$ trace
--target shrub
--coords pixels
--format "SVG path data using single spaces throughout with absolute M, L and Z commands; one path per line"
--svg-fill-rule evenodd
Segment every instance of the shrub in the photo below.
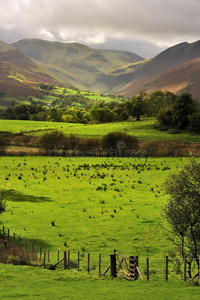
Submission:
M 134 136 L 129 135 L 125 133 L 114 131 L 116 132 L 113 132 L 109 133 L 102 138 L 102 145 L 103 149 L 111 149 L 123 152 L 127 150 L 137 150 L 138 148 L 138 139 Z
M 195 113 L 190 117 L 189 126 L 190 130 L 196 132 L 200 133 L 200 113 Z
M 58 149 L 62 149 L 64 145 L 65 137 L 64 133 L 62 131 L 56 130 L 49 133 L 47 133 L 39 137 L 37 143 L 39 147 L 45 149 L 46 153 L 48 153 L 53 150 Z
M 6 137 L 2 135 L 0 135 L 0 155 L 3 155 L 5 153 L 5 149 L 8 144 L 9 146 L 9 139 Z

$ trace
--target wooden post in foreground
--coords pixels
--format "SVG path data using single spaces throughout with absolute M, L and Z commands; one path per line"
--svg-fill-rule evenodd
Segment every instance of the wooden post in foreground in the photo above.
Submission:
M 146 271 L 147 281 L 149 281 L 149 259 L 147 256 L 146 261 Z
M 64 269 L 68 268 L 67 267 L 67 253 L 68 252 L 64 251 Z
M 112 255 L 110 255 L 110 268 L 111 276 L 116 277 L 117 277 L 116 272 L 116 255 L 114 254 Z
M 59 251 L 58 249 L 57 256 L 57 261 L 59 261 Z
M 68 250 L 68 259 L 67 268 L 70 269 L 70 250 Z
M 80 252 L 78 250 L 78 257 L 77 268 L 79 271 L 80 267 Z
M 44 251 L 44 267 L 43 265 L 44 269 L 46 265 L 46 253 Z
M 89 274 L 90 268 L 90 253 L 88 253 L 88 261 L 87 270 Z
M 167 282 L 168 280 L 168 256 L 166 256 L 166 273 L 165 276 L 166 274 L 165 278 Z
M 99 274 L 101 274 L 101 254 L 99 254 Z

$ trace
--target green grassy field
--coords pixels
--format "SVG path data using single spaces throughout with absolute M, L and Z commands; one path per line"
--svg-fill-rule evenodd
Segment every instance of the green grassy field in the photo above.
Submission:
M 80 272 L 58 270 L 54 271 L 44 270 L 40 268 L 8 266 L 0 265 L 1 273 L 1 282 L 5 288 L 0 290 L 3 298 L 27 296 L 31 299 L 37 296 L 43 299 L 55 299 L 56 294 L 62 298 L 66 292 L 70 299 L 95 299 L 102 295 L 100 299 L 130 299 L 133 289 L 137 291 L 138 295 L 137 299 L 168 299 L 160 297 L 162 294 L 167 296 L 171 295 L 171 299 L 182 299 L 178 295 L 186 295 L 195 300 L 197 295 L 197 288 L 185 285 L 181 279 L 181 275 L 176 273 L 171 262 L 170 266 L 169 283 L 164 282 L 165 256 L 172 247 L 160 225 L 167 226 L 161 214 L 167 197 L 162 194 L 162 184 L 169 174 L 176 171 L 188 158 L 130 158 L 96 158 L 10 157 L 0 157 L 1 171 L 0 177 L 1 187 L 0 191 L 7 203 L 7 212 L 1 215 L 1 223 L 12 232 L 42 247 L 44 251 L 50 250 L 50 263 L 55 263 L 57 259 L 57 251 L 71 250 L 71 260 L 75 262 L 77 258 L 77 251 L 81 252 Z M 136 284 L 108 278 L 98 278 L 98 255 L 102 253 L 102 272 L 109 266 L 109 255 L 113 253 L 113 249 L 127 256 L 132 255 L 139 255 L 140 267 L 144 275 L 145 271 L 146 256 L 150 258 L 150 284 L 139 280 Z M 91 253 L 91 269 L 89 276 L 86 271 L 87 259 L 87 253 Z M 10 290 L 12 286 L 16 293 Z M 113 298 L 107 296 L 114 294 Z M 92 296 L 88 296 L 89 290 Z M 170 288 L 169 293 L 165 293 Z
M 56 129 L 61 130 L 67 135 L 72 134 L 82 137 L 94 137 L 99 138 L 108 133 L 113 131 L 117 131 L 124 132 L 131 135 L 135 135 L 139 140 L 148 141 L 158 140 L 163 141 L 192 142 L 199 142 L 199 135 L 186 131 L 180 132 L 182 133 L 173 134 L 168 131 L 160 131 L 154 128 L 155 122 L 155 118 L 146 118 L 139 122 L 135 121 L 131 122 L 107 123 L 103 124 L 89 124 L 87 125 L 75 123 L 46 122 L 34 121 L 10 120 L 0 120 L 0 131 L 5 131 L 14 133 L 18 133 L 23 132 L 28 135 L 39 135 L 43 134 L 47 130 L 52 130 Z

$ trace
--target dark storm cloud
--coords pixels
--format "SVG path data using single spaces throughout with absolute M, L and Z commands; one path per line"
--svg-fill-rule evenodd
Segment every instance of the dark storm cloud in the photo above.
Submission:
M 122 49 L 133 51 L 132 46 L 137 45 L 138 51 L 142 50 L 144 54 L 140 54 L 148 57 L 152 53 L 169 46 L 184 41 L 190 42 L 199 39 L 200 17 L 200 0 L 102 0 L 8 0 L 0 0 L 0 39 L 9 42 L 13 42 L 23 38 L 39 38 L 67 42 L 71 41 L 83 43 L 97 47 L 104 44 L 113 47 L 116 45 Z

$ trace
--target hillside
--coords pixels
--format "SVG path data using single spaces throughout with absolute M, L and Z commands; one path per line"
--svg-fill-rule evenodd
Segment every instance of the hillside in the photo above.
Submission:
M 169 90 L 173 92 L 178 93 L 185 91 L 189 92 L 196 98 L 200 99 L 199 88 L 200 88 L 199 77 L 200 44 L 200 41 L 190 44 L 185 42 L 174 46 L 164 51 L 152 59 L 143 61 L 140 65 L 129 65 L 125 70 L 121 70 L 117 76 L 113 75 L 115 77 L 115 81 L 121 82 L 121 85 L 113 89 L 117 92 L 126 96 L 131 96 L 138 93 L 138 91 L 143 90 L 150 92 L 160 89 L 165 91 Z M 123 75 L 126 71 L 126 76 Z
M 93 49 L 81 44 L 75 43 L 64 43 L 52 42 L 36 39 L 25 39 L 13 44 L 13 46 L 19 49 L 30 58 L 42 64 L 45 69 L 58 79 L 80 88 L 94 90 L 100 90 L 104 92 L 110 92 L 109 84 L 105 82 L 102 83 L 95 79 L 101 74 L 109 74 L 113 72 L 117 69 L 129 64 L 144 60 L 143 58 L 133 53 L 124 51 L 117 51 Z
M 42 82 L 43 83 L 53 84 L 57 80 L 50 75 L 40 66 L 32 60 L 19 50 L 5 43 L 0 42 L 0 91 L 5 93 L 7 96 L 22 100 L 26 100 L 29 95 L 39 95 L 41 94 L 34 85 Z M 2 101 L 5 102 L 4 99 L 0 99 L 0 106 Z
M 41 91 L 38 91 L 36 86 L 40 83 L 70 85 L 83 89 L 105 93 L 121 94 L 125 97 L 131 97 L 143 89 L 149 93 L 160 89 L 164 91 L 168 90 L 174 93 L 180 93 L 186 91 L 192 94 L 193 97 L 200 99 L 200 82 L 199 78 L 200 50 L 200 41 L 195 42 L 190 44 L 186 42 L 179 44 L 169 48 L 153 58 L 146 60 L 136 54 L 124 51 L 117 51 L 93 49 L 81 44 L 52 42 L 36 39 L 25 39 L 11 45 L 0 41 L 0 91 L 5 92 L 7 96 L 22 100 L 27 99 L 28 95 L 37 96 L 41 95 Z M 5 99 L 0 99 L 0 106 L 1 102 Z

